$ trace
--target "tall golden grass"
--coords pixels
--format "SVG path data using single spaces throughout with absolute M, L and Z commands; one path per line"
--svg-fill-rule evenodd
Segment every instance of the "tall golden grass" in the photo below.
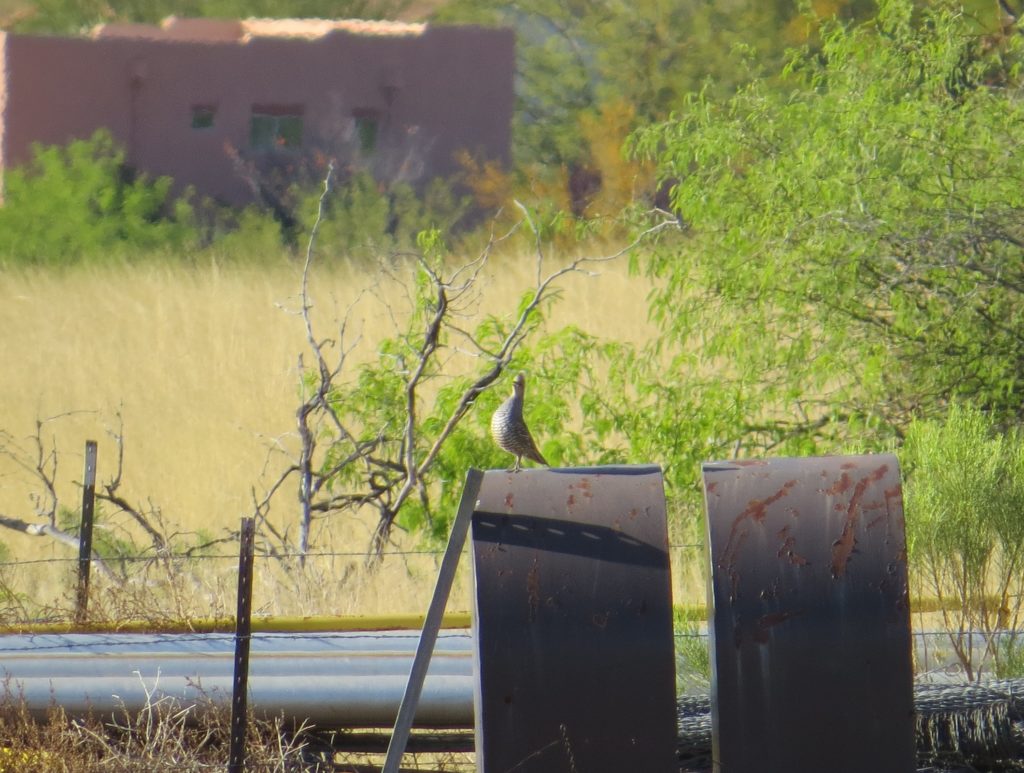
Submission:
M 108 432 L 123 417 L 125 453 L 122 493 L 130 502 L 158 507 L 169 532 L 223 534 L 252 512 L 252 493 L 273 478 L 281 462 L 273 449 L 294 448 L 294 412 L 298 404 L 298 356 L 307 349 L 302 318 L 297 314 L 302 265 L 285 261 L 273 266 L 143 264 L 80 268 L 62 271 L 22 270 L 0 274 L 0 339 L 4 356 L 0 374 L 0 427 L 27 447 L 38 420 L 43 420 L 42 438 L 58 450 L 57 492 L 63 504 L 74 510 L 79 504 L 85 439 L 99 440 L 98 478 L 102 482 L 114 474 L 116 446 Z M 294 587 L 285 602 L 273 596 L 279 577 L 257 586 L 256 608 L 282 613 L 422 612 L 428 597 L 434 556 L 394 559 L 375 573 L 350 575 L 344 591 L 330 584 L 329 574 L 360 563 L 357 557 L 332 559 L 320 568 L 325 580 L 307 599 Z M 572 324 L 598 336 L 641 342 L 656 333 L 646 313 L 647 281 L 629 276 L 624 261 L 600 265 L 598 275 L 572 274 L 562 280 L 563 294 L 545 324 L 552 328 Z M 374 268 L 316 267 L 311 285 L 318 329 L 326 336 L 336 333 L 336 322 L 349 312 L 348 343 L 357 343 L 349 361 L 371 357 L 380 338 L 395 332 L 387 307 L 400 308 L 407 302 L 394 283 L 380 282 Z M 534 283 L 536 267 L 533 257 L 495 256 L 482 282 L 476 313 L 514 314 L 521 294 Z M 0 458 L 0 514 L 34 520 L 32 496 L 40 492 L 38 481 L 8 458 Z M 16 587 L 31 587 L 37 602 L 60 604 L 73 568 L 42 564 L 34 569 L 19 567 Z M 318 536 L 318 548 L 359 554 L 368 544 L 370 524 L 333 519 Z M 70 547 L 3 529 L 0 538 L 16 559 L 74 557 Z M 195 603 L 207 609 L 230 608 L 232 563 L 224 560 L 221 579 L 191 591 Z M 286 523 L 295 498 L 290 490 L 279 496 L 275 511 Z M 469 608 L 464 582 L 453 606 Z

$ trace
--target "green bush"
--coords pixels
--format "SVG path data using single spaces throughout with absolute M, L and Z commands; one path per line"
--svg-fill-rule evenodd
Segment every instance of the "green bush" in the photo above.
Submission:
M 260 262 L 275 258 L 304 241 L 313 222 L 304 222 L 305 213 L 316 212 L 322 184 L 292 185 L 281 200 L 285 212 L 296 212 L 295 224 L 283 225 L 270 210 L 255 204 L 240 210 L 206 202 L 195 211 L 187 198 L 172 198 L 172 178 L 135 174 L 125 163 L 125 154 L 106 130 L 100 130 L 87 140 L 76 140 L 65 146 L 34 145 L 32 162 L 6 172 L 4 205 L 0 208 L 0 265 L 65 265 L 98 260 L 136 260 L 148 254 L 181 259 L 185 256 Z M 370 259 L 395 251 L 415 248 L 416 233 L 435 228 L 449 235 L 468 210 L 468 198 L 457 196 L 446 182 L 437 179 L 420 193 L 405 183 L 383 184 L 362 172 L 330 192 L 318 246 L 329 259 Z
M 240 210 L 229 210 L 221 208 L 211 214 L 215 222 L 207 239 L 207 244 L 201 255 L 218 263 L 231 263 L 253 265 L 263 265 L 280 260 L 286 251 L 281 226 L 271 215 L 256 205 L 250 205 Z
M 993 670 L 997 679 L 1018 679 L 1024 677 L 1024 637 L 1015 632 L 1002 636 L 998 641 Z
M 123 151 L 117 146 L 108 131 L 99 130 L 89 140 L 76 140 L 64 147 L 34 145 L 32 162 L 23 167 L 7 170 L 4 177 L 5 198 L 0 211 L 0 261 L 15 264 L 58 265 L 103 258 L 131 258 L 144 251 L 159 249 L 179 250 L 195 237 L 191 208 L 184 199 L 171 199 L 171 179 L 166 176 L 155 179 L 133 174 L 126 165 Z
M 382 183 L 362 171 L 336 187 L 327 198 L 325 215 L 320 225 L 317 248 L 324 254 L 336 258 L 369 260 L 397 250 L 411 250 L 415 248 L 417 235 L 423 231 L 435 229 L 446 235 L 451 233 L 468 209 L 468 198 L 457 196 L 446 181 L 436 179 L 419 194 L 406 183 Z M 313 186 L 295 195 L 299 202 L 294 211 L 306 218 L 300 243 L 305 243 L 323 186 Z
M 989 415 L 974 407 L 953 405 L 945 421 L 917 421 L 910 426 L 902 456 L 906 480 L 906 514 L 909 560 L 920 591 L 938 597 L 950 641 L 968 677 L 973 679 L 988 661 L 999 671 L 1001 657 L 1008 654 L 996 646 L 999 631 L 1019 628 L 1023 601 L 1024 577 L 1021 573 L 1024 548 L 1024 438 L 1017 429 L 1002 432 Z

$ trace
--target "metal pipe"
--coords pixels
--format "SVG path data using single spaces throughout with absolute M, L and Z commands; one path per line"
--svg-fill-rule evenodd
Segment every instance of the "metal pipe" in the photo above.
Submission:
M 0 625 L 0 636 L 11 634 L 29 635 L 89 633 L 189 634 L 233 632 L 235 625 L 234 618 L 210 618 L 185 621 L 166 621 L 155 623 L 151 621 L 93 622 L 82 624 L 66 622 L 43 622 Z M 252 631 L 305 633 L 318 632 L 329 633 L 345 631 L 360 632 L 396 632 L 407 630 L 420 631 L 424 622 L 424 615 L 414 614 L 392 615 L 298 616 L 273 616 L 253 617 Z M 469 613 L 445 613 L 441 626 L 445 629 L 464 629 L 470 627 L 471 622 Z
M 30 714 L 43 719 L 55 704 L 71 716 L 96 715 L 132 715 L 163 702 L 174 701 L 176 711 L 211 705 L 227 706 L 231 701 L 232 676 L 204 677 L 197 681 L 187 677 L 141 674 L 136 676 L 18 678 L 11 685 L 12 693 L 23 698 Z M 269 717 L 282 717 L 297 724 L 304 722 L 323 728 L 390 726 L 394 721 L 407 680 L 405 674 L 389 676 L 353 676 L 331 679 L 321 676 L 273 676 L 251 677 L 248 684 L 249 704 L 257 713 Z M 422 727 L 463 727 L 472 726 L 472 676 L 427 676 L 416 716 L 416 724 Z
M 232 676 L 232 663 L 228 655 L 201 655 L 168 653 L 164 655 L 100 657 L 80 656 L 58 657 L 46 656 L 6 660 L 0 668 L 0 673 L 17 678 L 46 678 L 57 675 L 61 678 L 130 676 L 137 672 L 147 677 L 159 674 L 164 677 L 198 678 Z M 250 674 L 254 676 L 315 676 L 327 679 L 355 676 L 406 676 L 411 658 L 406 655 L 371 655 L 322 657 L 313 655 L 286 653 L 267 653 L 251 664 Z M 438 655 L 429 672 L 436 676 L 471 676 L 472 664 L 468 655 Z
M 0 636 L 0 671 L 10 695 L 23 698 L 29 713 L 41 717 L 56 704 L 70 715 L 136 713 L 158 701 L 176 699 L 182 708 L 211 703 L 227 706 L 231 700 L 233 639 L 227 635 L 70 634 L 61 636 Z M 259 713 L 327 727 L 386 727 L 394 722 L 412 663 L 418 634 L 410 632 L 376 632 L 321 635 L 254 634 L 252 640 L 248 702 Z M 414 722 L 420 727 L 467 727 L 473 724 L 473 686 L 471 644 L 468 632 L 444 632 L 438 639 L 436 654 L 430 666 Z
M 54 704 L 63 707 L 69 716 L 136 714 L 166 695 L 179 701 L 180 709 L 216 701 L 225 706 L 229 702 L 233 645 L 230 635 L 79 634 L 60 636 L 0 636 L 0 678 L 9 674 L 5 689 L 15 698 L 23 696 L 29 712 L 42 719 Z M 254 635 L 249 704 L 265 716 L 280 716 L 297 723 L 305 719 L 324 729 L 390 727 L 395 720 L 418 636 L 415 632 Z M 416 714 L 416 725 L 422 728 L 471 728 L 473 724 L 472 644 L 467 631 L 441 633 Z M 958 693 L 980 688 L 948 685 L 918 685 L 917 692 L 918 724 L 933 722 L 937 711 L 955 719 L 966 711 L 982 711 L 977 700 L 958 697 Z M 711 745 L 707 696 L 680 700 L 680 749 Z M 993 685 L 1009 696 L 1022 694 L 1021 680 Z M 962 737 L 976 726 L 956 719 Z M 941 704 L 929 697 L 940 690 Z

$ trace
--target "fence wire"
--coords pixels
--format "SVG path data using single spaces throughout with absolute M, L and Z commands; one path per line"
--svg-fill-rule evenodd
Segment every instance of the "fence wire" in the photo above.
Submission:
M 99 559 L 108 563 L 120 563 L 151 562 L 155 560 L 172 560 L 181 562 L 215 560 L 238 560 L 238 553 L 200 553 L 190 554 L 170 552 L 162 553 L 149 552 L 131 555 L 98 555 Z M 290 560 L 305 560 L 319 558 L 355 558 L 364 559 L 371 555 L 366 550 L 360 551 L 325 551 L 305 552 L 295 551 L 273 552 L 256 552 L 254 559 Z M 78 557 L 51 557 L 31 559 L 0 561 L 0 569 L 35 565 L 72 563 L 77 565 L 79 561 Z M 442 556 L 444 552 L 443 548 L 431 549 L 394 550 L 381 553 L 380 558 L 412 556 Z M 669 550 L 701 549 L 705 546 L 701 542 L 687 544 L 669 544 Z

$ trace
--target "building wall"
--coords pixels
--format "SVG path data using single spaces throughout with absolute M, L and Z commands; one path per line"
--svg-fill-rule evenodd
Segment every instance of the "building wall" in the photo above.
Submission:
M 5 139 L 7 92 L 7 68 L 6 64 L 7 32 L 0 31 L 0 204 L 3 200 L 3 172 L 5 164 L 5 158 L 4 153 L 6 144 Z
M 13 166 L 31 159 L 31 143 L 62 144 L 106 126 L 125 147 L 131 164 L 153 175 L 172 175 L 180 186 L 193 185 L 200 192 L 234 204 L 251 200 L 252 195 L 225 148 L 234 147 L 248 163 L 299 163 L 297 152 L 250 148 L 250 120 L 254 104 L 272 108 L 302 106 L 303 152 L 337 156 L 342 165 L 371 168 L 380 178 L 420 181 L 455 171 L 454 152 L 464 148 L 503 161 L 508 159 L 512 108 L 513 39 L 511 31 L 464 27 L 428 27 L 419 35 L 381 36 L 335 31 L 312 40 L 278 37 L 253 37 L 246 42 L 161 40 L 116 36 L 85 39 L 6 35 L 4 39 L 6 88 L 0 88 L 0 107 L 4 106 L 0 159 Z M 353 112 L 377 120 L 377 144 L 371 155 L 359 154 Z M 209 106 L 215 110 L 212 128 L 192 128 L 194 107 Z

